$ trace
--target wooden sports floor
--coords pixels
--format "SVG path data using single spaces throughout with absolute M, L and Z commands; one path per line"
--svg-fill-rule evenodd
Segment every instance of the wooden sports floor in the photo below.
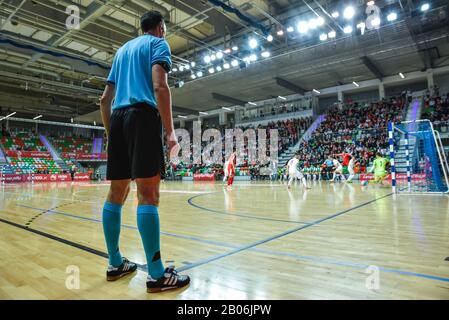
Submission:
M 232 191 L 225 191 L 220 183 L 195 183 L 165 182 L 162 186 L 160 213 L 162 256 L 167 265 L 172 264 L 192 277 L 192 284 L 186 290 L 147 295 L 145 285 L 146 273 L 144 254 L 136 223 L 135 186 L 123 211 L 120 247 L 123 255 L 140 264 L 138 273 L 112 283 L 105 280 L 107 264 L 101 221 L 101 211 L 108 188 L 106 183 L 65 183 L 10 185 L 0 186 L 0 299 L 449 299 L 449 245 L 449 197 L 437 195 L 392 195 L 390 188 L 343 184 L 315 183 L 312 190 L 304 191 L 298 183 L 289 193 L 280 182 L 236 183 Z M 68 277 L 74 276 L 73 270 L 79 269 L 79 288 L 71 286 Z

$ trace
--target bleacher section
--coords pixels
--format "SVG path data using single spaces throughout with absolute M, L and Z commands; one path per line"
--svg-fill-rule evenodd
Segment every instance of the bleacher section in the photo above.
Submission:
M 60 166 L 52 159 L 34 158 L 8 157 L 9 162 L 11 167 L 14 170 L 16 174 L 39 173 L 48 173 L 53 174 L 60 173 L 62 170 Z
M 39 137 L 31 132 L 14 132 L 7 136 L 2 136 L 1 141 L 6 157 L 6 163 L 3 164 L 5 172 L 4 173 L 24 174 L 33 173 L 59 173 L 62 171 L 60 166 L 51 158 L 51 156 Z
M 50 136 L 48 139 L 53 145 L 60 154 L 67 153 L 88 154 L 92 153 L 93 142 L 92 139 L 83 138 L 63 137 L 54 138 Z
M 376 152 L 379 151 L 388 156 L 387 127 L 389 121 L 398 122 L 403 121 L 405 115 L 406 103 L 403 99 L 393 99 L 387 102 L 383 101 L 363 106 L 357 106 L 347 105 L 342 108 L 334 107 L 329 109 L 326 118 L 310 137 L 309 141 L 302 141 L 297 149 L 301 155 L 301 160 L 311 165 L 322 165 L 328 156 L 345 152 L 353 154 L 360 163 L 361 173 L 365 170 L 372 161 Z
M 11 150 L 14 151 L 36 151 L 43 152 L 47 151 L 45 147 L 40 140 L 39 137 L 29 132 L 18 132 L 20 133 L 13 134 L 9 137 L 3 136 L 1 139 L 1 143 L 5 149 L 5 151 Z

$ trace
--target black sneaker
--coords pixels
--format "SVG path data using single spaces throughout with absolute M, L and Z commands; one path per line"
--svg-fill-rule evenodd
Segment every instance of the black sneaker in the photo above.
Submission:
M 148 293 L 153 293 L 168 290 L 181 288 L 187 286 L 190 282 L 189 276 L 179 275 L 173 267 L 166 268 L 163 276 L 157 280 L 151 278 L 151 276 L 148 276 L 146 284 Z
M 107 281 L 113 281 L 117 280 L 126 275 L 136 271 L 137 269 L 137 264 L 134 263 L 125 258 L 123 258 L 123 263 L 118 267 L 114 267 L 110 265 L 108 266 L 107 275 Z

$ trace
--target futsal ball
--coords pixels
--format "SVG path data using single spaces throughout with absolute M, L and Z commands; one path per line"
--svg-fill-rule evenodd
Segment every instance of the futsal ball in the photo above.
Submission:
M 362 186 L 367 186 L 369 182 L 367 181 L 369 180 L 366 180 L 362 181 L 361 185 L 362 183 Z

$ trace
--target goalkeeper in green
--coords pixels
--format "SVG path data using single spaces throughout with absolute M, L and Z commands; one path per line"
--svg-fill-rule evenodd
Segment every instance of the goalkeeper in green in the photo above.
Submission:
M 369 172 L 373 172 L 374 170 L 374 182 L 383 185 L 383 181 L 388 177 L 388 172 L 386 168 L 389 163 L 389 160 L 383 156 L 380 152 L 377 152 L 376 157 L 376 159 L 374 160 L 372 168 L 370 168 Z

